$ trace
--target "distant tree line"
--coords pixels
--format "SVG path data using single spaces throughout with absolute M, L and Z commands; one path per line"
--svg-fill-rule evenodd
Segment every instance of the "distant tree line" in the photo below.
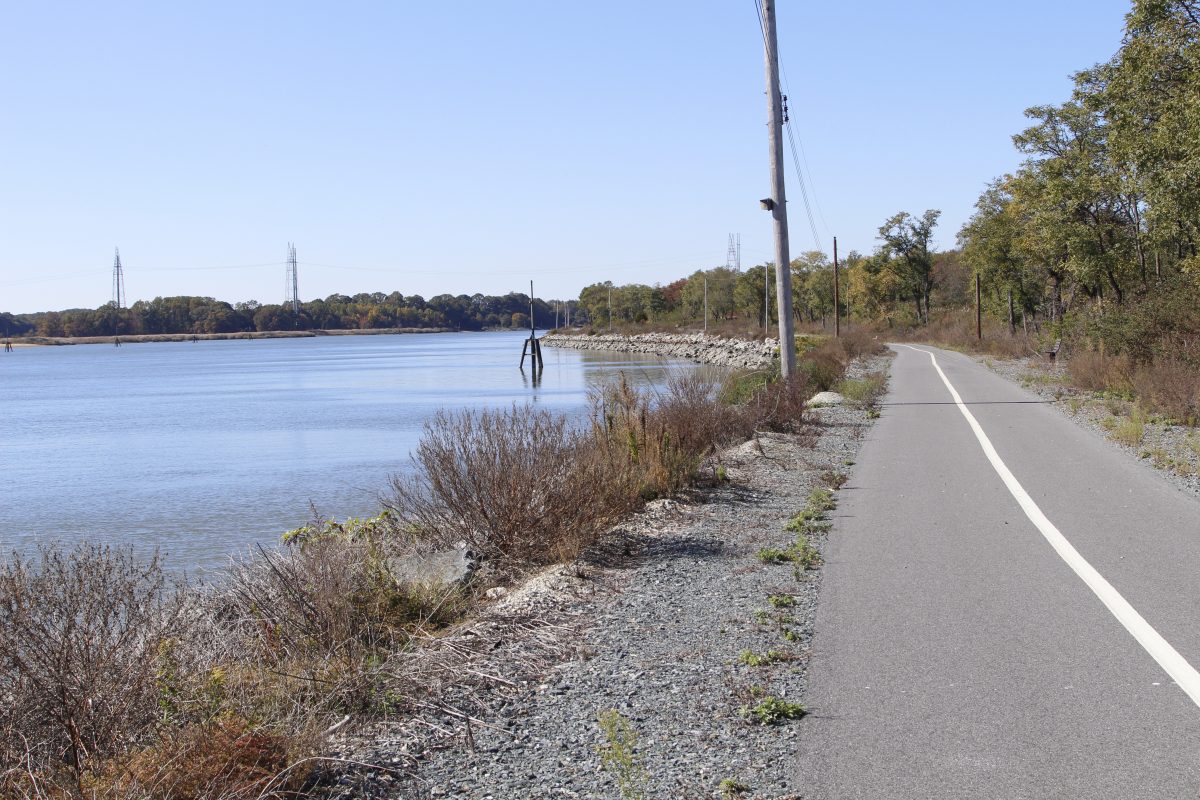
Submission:
M 852 251 L 841 260 L 838 297 L 841 316 L 892 322 L 927 322 L 930 306 L 959 306 L 969 301 L 967 286 L 970 279 L 957 251 L 933 252 L 931 238 L 939 213 L 931 209 L 918 218 L 902 212 L 886 222 L 879 230 L 880 245 L 870 257 Z M 709 322 L 740 320 L 761 324 L 766 314 L 773 323 L 778 321 L 774 264 L 762 264 L 744 270 L 722 267 L 700 270 L 666 285 L 596 283 L 582 289 L 576 319 L 602 327 L 610 320 L 617 325 L 648 323 L 669 326 L 695 326 L 704 322 L 706 292 Z M 807 251 L 791 262 L 793 315 L 799 321 L 830 328 L 835 307 L 834 270 L 831 258 L 822 251 Z
M 249 301 L 232 304 L 209 297 L 179 296 L 134 302 L 129 308 L 117 308 L 112 302 L 95 309 L 77 309 L 20 315 L 0 313 L 0 333 L 57 337 L 105 336 L 144 334 L 222 333 L 327 329 L 441 328 L 470 331 L 498 328 L 527 328 L 530 323 L 530 301 L 528 295 L 514 292 L 501 296 L 442 294 L 426 300 L 420 296 L 377 292 L 352 295 L 335 295 L 302 303 L 298 314 L 287 306 Z M 576 304 L 535 299 L 533 310 L 535 325 L 543 329 L 555 326 L 557 304 L 565 320 L 565 309 Z

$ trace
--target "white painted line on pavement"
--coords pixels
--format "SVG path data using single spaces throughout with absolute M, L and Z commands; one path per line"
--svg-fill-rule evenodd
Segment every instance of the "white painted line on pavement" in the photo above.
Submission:
M 1089 564 L 1045 515 L 1003 462 L 984 431 L 940 367 L 933 352 L 908 345 L 899 345 L 915 351 L 927 354 L 958 407 L 972 429 L 990 463 L 1030 520 L 1069 567 L 1079 576 L 1116 618 L 1192 700 L 1196 705 L 1200 706 L 1200 675 L 1123 597 L 1097 570 Z

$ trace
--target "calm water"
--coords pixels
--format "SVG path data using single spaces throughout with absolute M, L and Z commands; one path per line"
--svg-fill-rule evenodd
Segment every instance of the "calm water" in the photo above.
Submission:
M 171 565 L 190 570 L 214 566 L 256 541 L 277 541 L 280 532 L 307 522 L 310 502 L 326 517 L 373 514 L 390 475 L 405 470 L 424 421 L 439 408 L 502 406 L 527 402 L 570 413 L 584 410 L 588 388 L 624 374 L 638 384 L 661 382 L 675 363 L 628 354 L 545 349 L 545 371 L 537 388 L 517 370 L 523 334 L 465 333 L 341 337 L 25 348 L 0 356 L 0 476 L 0 551 L 27 550 L 38 540 L 98 540 L 166 550 Z

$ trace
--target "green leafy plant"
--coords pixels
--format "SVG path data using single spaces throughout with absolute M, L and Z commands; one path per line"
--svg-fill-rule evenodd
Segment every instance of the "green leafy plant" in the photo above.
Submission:
M 739 654 L 738 663 L 751 667 L 757 667 L 768 666 L 776 663 L 793 661 L 797 658 L 793 654 L 785 651 L 771 650 L 761 653 L 756 653 L 748 649 L 743 651 Z
M 746 705 L 739 708 L 738 712 L 740 716 L 763 725 L 772 725 L 787 720 L 801 719 L 807 713 L 803 705 L 789 702 L 775 696 L 768 696 L 753 706 Z
M 749 792 L 750 788 L 748 784 L 729 778 L 722 780 L 718 786 L 718 792 L 723 800 L 732 800 Z

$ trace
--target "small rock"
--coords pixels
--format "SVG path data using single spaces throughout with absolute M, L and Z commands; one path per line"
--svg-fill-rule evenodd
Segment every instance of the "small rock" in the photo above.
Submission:
M 478 567 L 478 560 L 474 553 L 463 546 L 451 550 L 412 554 L 388 559 L 386 566 L 393 578 L 400 584 L 408 584 L 432 587 L 446 587 L 468 581 Z
M 845 399 L 841 394 L 831 391 L 823 391 L 812 397 L 808 402 L 808 406 L 839 406 L 845 404 Z

